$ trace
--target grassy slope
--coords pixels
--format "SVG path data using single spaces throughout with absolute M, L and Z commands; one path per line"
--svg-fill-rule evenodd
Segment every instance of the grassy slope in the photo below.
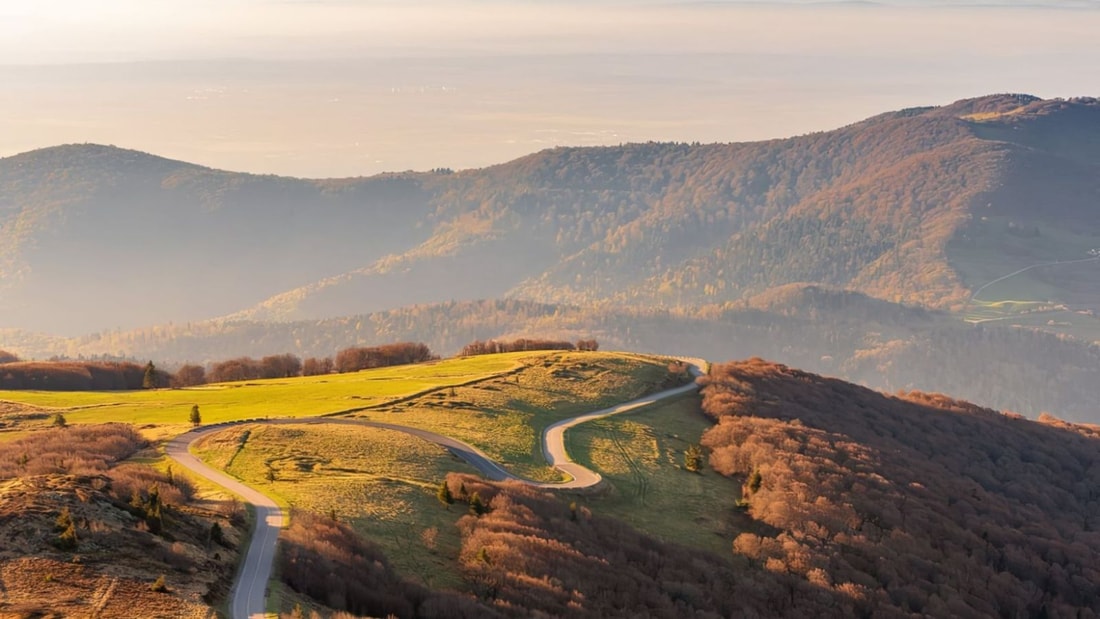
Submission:
M 542 429 L 554 421 L 625 401 L 658 389 L 668 373 L 663 361 L 630 354 L 543 352 L 486 356 L 349 374 L 209 386 L 197 389 L 104 393 L 3 392 L 0 398 L 37 406 L 62 408 L 70 422 L 120 421 L 160 425 L 164 435 L 182 431 L 191 403 L 199 403 L 205 423 L 270 416 L 303 416 L 373 405 L 356 416 L 426 428 L 471 442 L 519 474 L 550 480 L 557 475 L 543 463 L 539 442 Z M 434 497 L 437 484 L 448 471 L 474 472 L 441 448 L 401 433 L 379 429 L 323 426 L 239 426 L 209 436 L 196 448 L 199 456 L 286 504 L 336 516 L 352 523 L 365 537 L 381 545 L 400 572 L 433 587 L 460 587 L 455 560 L 461 543 L 453 523 L 464 511 L 460 505 L 445 510 Z M 610 511 L 615 503 L 625 514 L 630 502 L 605 499 Z M 428 548 L 421 536 L 434 529 L 434 548 Z M 693 428 L 682 431 L 696 440 L 702 428 Z M 675 470 L 693 480 L 702 478 Z
M 191 405 L 199 404 L 204 423 L 268 417 L 296 417 L 316 415 L 376 404 L 436 387 L 463 383 L 505 372 L 519 365 L 531 353 L 512 353 L 501 355 L 449 359 L 433 363 L 385 368 L 354 373 L 218 384 L 193 388 L 119 392 L 74 392 L 0 391 L 0 399 L 40 407 L 62 410 L 69 423 L 125 422 L 135 424 L 168 424 L 167 433 L 176 434 L 186 429 Z M 50 419 L 41 419 L 40 424 L 48 424 Z
M 991 321 L 1037 327 L 1050 332 L 1070 335 L 1090 341 L 1100 340 L 1100 322 L 1092 317 L 1056 309 L 1061 303 L 1088 301 L 1092 295 L 1082 295 L 1079 289 L 1068 299 L 1065 294 L 1072 289 L 1090 286 L 1090 271 L 1095 271 L 1097 265 L 1056 265 L 1034 269 L 989 285 L 979 292 L 964 313 L 964 319 L 973 322 Z M 1035 227 L 1041 232 L 1035 236 L 1013 234 L 1009 227 L 1010 221 L 1020 225 L 1020 220 L 1006 217 L 988 217 L 973 225 L 968 243 L 956 243 L 948 248 L 949 260 L 969 289 L 977 290 L 985 284 L 1016 271 L 1034 265 L 1089 258 L 1089 250 L 1100 247 L 1100 241 L 1090 234 L 1050 226 L 1040 221 L 1023 221 L 1021 228 Z
M 540 360 L 514 375 L 501 377 L 452 390 L 442 389 L 404 403 L 357 413 L 358 417 L 425 428 L 466 441 L 476 446 L 517 474 L 533 479 L 555 481 L 562 479 L 557 471 L 546 466 L 541 450 L 541 433 L 546 426 L 556 421 L 630 400 L 655 391 L 667 376 L 667 365 L 652 358 L 620 353 L 570 353 L 542 354 Z
M 698 396 L 687 396 L 676 400 L 635 413 L 607 418 L 578 426 L 567 433 L 566 440 L 570 455 L 577 461 L 601 473 L 611 486 L 609 493 L 581 499 L 593 512 L 617 518 L 662 540 L 709 550 L 723 556 L 728 555 L 736 526 L 731 518 L 740 495 L 740 483 L 719 475 L 708 467 L 702 473 L 691 473 L 682 468 L 684 450 L 691 444 L 697 444 L 705 431 L 714 424 L 700 412 Z
M 338 518 L 352 523 L 361 534 L 382 546 L 399 571 L 433 586 L 457 586 L 458 578 L 448 557 L 457 555 L 460 537 L 452 525 L 461 511 L 457 506 L 445 511 L 434 496 L 439 483 L 449 471 L 475 472 L 472 468 L 431 443 L 394 431 L 333 425 L 323 426 L 240 426 L 204 438 L 195 451 L 204 460 L 253 486 L 281 503 L 324 514 L 335 512 Z M 436 552 L 430 552 L 420 539 L 425 529 L 434 528 L 438 531 Z M 274 472 L 274 481 L 269 481 L 268 472 Z
M 283 503 L 326 514 L 334 510 L 340 519 L 350 521 L 362 535 L 381 545 L 400 572 L 434 587 L 459 587 L 455 561 L 461 543 L 453 522 L 465 511 L 458 505 L 444 510 L 435 497 L 436 486 L 448 471 L 474 472 L 472 468 L 437 446 L 401 433 L 382 429 L 323 426 L 239 426 L 208 436 L 196 448 L 197 455 L 216 468 L 225 470 Z M 614 353 L 529 353 L 503 356 L 513 361 L 524 358 L 532 364 L 518 373 L 452 389 L 446 386 L 399 404 L 361 412 L 359 416 L 427 428 L 470 441 L 518 473 L 544 478 L 555 476 L 543 464 L 539 442 L 542 428 L 553 421 L 631 399 L 655 389 L 668 372 L 663 363 L 639 356 Z M 427 548 L 420 537 L 428 528 L 436 531 L 435 550 Z

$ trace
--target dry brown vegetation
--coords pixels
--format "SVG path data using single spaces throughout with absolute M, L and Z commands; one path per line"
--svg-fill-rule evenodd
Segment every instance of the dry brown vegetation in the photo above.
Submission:
M 102 425 L 84 425 L 40 431 L 11 442 L 0 443 L 0 480 L 26 476 L 59 474 L 78 475 L 92 475 L 106 472 L 112 465 L 132 455 L 146 445 L 146 441 L 129 424 L 106 424 Z
M 338 372 L 352 372 L 367 369 L 425 362 L 437 358 L 425 344 L 413 342 L 401 342 L 372 347 L 353 347 L 344 349 L 338 352 L 333 362 L 334 369 Z
M 78 426 L 39 432 L 14 442 L 0 444 L 0 592 L 0 616 L 205 617 L 212 615 L 210 605 L 226 594 L 235 566 L 242 521 L 234 511 L 223 513 L 190 503 L 194 490 L 186 479 L 139 464 L 115 464 L 145 446 L 145 441 L 127 425 L 111 424 L 103 426 Z M 168 591 L 155 592 L 151 584 L 162 576 Z
M 511 341 L 500 340 L 474 341 L 464 346 L 459 354 L 461 356 L 470 356 L 513 352 L 547 350 L 598 350 L 598 345 L 595 340 L 579 340 L 576 345 L 570 341 L 542 339 L 519 338 Z
M 447 592 L 433 592 L 418 584 L 404 579 L 394 571 L 379 548 L 360 537 L 347 525 L 309 512 L 297 510 L 292 514 L 290 527 L 281 534 L 277 567 L 281 579 L 295 591 L 334 609 L 365 616 L 415 618 L 474 618 L 492 616 L 492 612 L 469 597 Z
M 489 508 L 484 515 L 468 514 L 457 522 L 464 540 L 459 562 L 471 590 L 500 613 L 512 617 L 729 617 L 814 616 L 824 607 L 836 614 L 851 612 L 853 606 L 835 593 L 821 590 L 788 574 L 769 571 L 748 561 L 663 542 L 646 535 L 617 520 L 604 517 L 554 494 L 513 483 L 490 483 L 469 475 L 449 475 L 448 483 L 457 500 L 467 501 L 476 494 Z
M 59 391 L 124 390 L 142 388 L 145 370 L 142 366 L 128 362 L 103 362 L 57 361 L 55 362 L 5 362 L 0 369 L 0 388 L 9 390 L 30 389 Z
M 200 375 L 198 366 L 183 366 L 177 374 L 177 379 L 181 386 L 197 384 L 204 378 L 204 382 L 229 382 L 326 374 L 334 371 L 344 373 L 376 368 L 425 362 L 437 358 L 425 344 L 413 342 L 400 342 L 372 347 L 352 347 L 343 349 L 333 358 L 310 358 L 303 362 L 299 357 L 288 353 L 266 356 L 259 360 L 248 357 L 241 357 L 211 364 L 209 371 L 204 376 Z M 185 379 L 179 381 L 181 373 Z
M 1040 424 L 934 394 L 906 393 L 893 397 L 761 360 L 718 365 L 705 380 L 704 409 L 718 424 L 703 437 L 715 470 L 745 479 L 745 509 L 754 529 L 738 536 L 733 545 L 735 553 L 772 572 L 790 575 L 841 597 L 866 616 L 904 616 L 910 613 L 962 617 L 1095 617 L 1100 610 L 1100 532 L 1100 458 L 1096 430 L 1063 424 Z M 836 614 L 824 606 L 819 614 Z

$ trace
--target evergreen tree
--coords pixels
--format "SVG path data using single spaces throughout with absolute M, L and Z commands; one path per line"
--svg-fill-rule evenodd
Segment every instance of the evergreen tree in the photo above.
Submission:
M 454 498 L 446 481 L 442 481 L 437 492 L 437 499 L 443 504 L 448 506 L 454 503 Z
M 53 542 L 55 547 L 61 550 L 75 550 L 78 544 L 78 540 L 74 522 L 68 507 L 63 508 L 55 522 L 55 528 L 60 531 L 58 538 Z
M 470 496 L 469 505 L 470 513 L 476 516 L 482 515 L 488 512 L 488 508 L 482 500 L 479 493 L 475 492 Z
M 142 385 L 143 389 L 154 389 L 157 385 L 156 368 L 152 361 L 150 360 L 145 367 Z
M 59 412 L 54 415 L 53 420 L 53 424 L 55 427 L 62 428 L 67 427 L 67 421 L 65 417 L 62 413 Z
M 197 426 L 201 424 L 201 416 L 198 404 L 196 404 L 191 407 L 189 419 L 193 426 Z

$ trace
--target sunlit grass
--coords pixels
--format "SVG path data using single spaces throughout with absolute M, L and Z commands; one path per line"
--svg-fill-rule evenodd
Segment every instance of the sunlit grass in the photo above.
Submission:
M 423 428 L 465 441 L 477 447 L 518 475 L 545 481 L 561 481 L 561 473 L 547 466 L 541 450 L 541 435 L 544 428 L 553 422 L 634 399 L 657 390 L 668 375 L 667 363 L 653 358 L 617 353 L 570 352 L 545 355 L 540 361 L 513 375 L 496 378 L 465 387 L 443 389 L 401 404 L 357 413 L 357 417 Z
M 436 489 L 448 472 L 477 472 L 441 447 L 397 431 L 365 427 L 320 424 L 307 426 L 285 425 L 240 425 L 203 437 L 194 450 L 205 462 L 238 478 L 282 504 L 336 517 L 353 525 L 362 536 L 380 545 L 399 571 L 431 586 L 457 586 L 461 581 L 453 566 L 461 542 L 453 523 L 462 512 L 462 506 L 445 507 L 435 498 Z M 421 539 L 425 530 L 435 528 L 435 548 L 428 548 Z
M 647 533 L 664 540 L 708 550 L 724 555 L 730 552 L 730 540 L 736 536 L 735 524 L 731 518 L 740 495 L 740 482 L 719 475 L 707 467 L 699 474 L 683 469 L 683 453 L 689 445 L 698 443 L 702 435 L 713 424 L 700 412 L 698 396 L 690 395 L 671 402 L 644 409 L 638 412 L 606 418 L 577 426 L 566 433 L 566 441 L 570 453 L 576 461 L 600 473 L 611 487 L 607 493 L 578 499 L 595 513 L 618 518 Z
M 204 423 L 271 417 L 298 417 L 324 414 L 377 404 L 432 388 L 462 383 L 505 372 L 520 365 L 522 359 L 532 357 L 533 353 L 512 353 L 500 355 L 449 359 L 438 362 L 376 369 L 354 373 L 216 384 L 193 388 L 106 392 L 0 391 L 0 399 L 63 412 L 69 423 L 124 422 L 134 424 L 170 424 L 164 429 L 168 435 L 185 431 L 191 406 L 199 405 Z M 49 423 L 49 419 L 41 419 L 39 425 Z

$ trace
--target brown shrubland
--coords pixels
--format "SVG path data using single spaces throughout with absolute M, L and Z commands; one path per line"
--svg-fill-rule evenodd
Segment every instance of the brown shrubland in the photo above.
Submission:
M 1095 617 L 1100 605 L 1100 456 L 1095 431 L 1067 424 L 1031 422 L 937 394 L 903 393 L 895 397 L 759 360 L 718 365 L 705 380 L 703 408 L 718 424 L 704 435 L 712 466 L 722 474 L 744 478 L 748 516 L 764 528 L 744 532 L 733 542 L 733 552 L 769 570 L 785 573 L 846 598 L 861 614 L 878 616 L 905 613 L 963 617 L 1038 616 Z
M 435 593 L 396 574 L 380 550 L 374 545 L 358 536 L 346 525 L 326 517 L 303 511 L 293 511 L 291 519 L 291 526 L 281 534 L 278 559 L 278 572 L 283 581 L 294 590 L 332 608 L 362 616 L 393 616 L 405 618 L 430 617 L 478 618 L 495 615 L 470 598 L 453 593 Z
M 146 441 L 129 424 L 105 424 L 101 425 L 83 425 L 51 429 L 34 433 L 11 442 L 0 443 L 0 480 L 26 476 L 51 474 L 90 475 L 105 472 L 115 463 L 128 457 L 146 445 Z

